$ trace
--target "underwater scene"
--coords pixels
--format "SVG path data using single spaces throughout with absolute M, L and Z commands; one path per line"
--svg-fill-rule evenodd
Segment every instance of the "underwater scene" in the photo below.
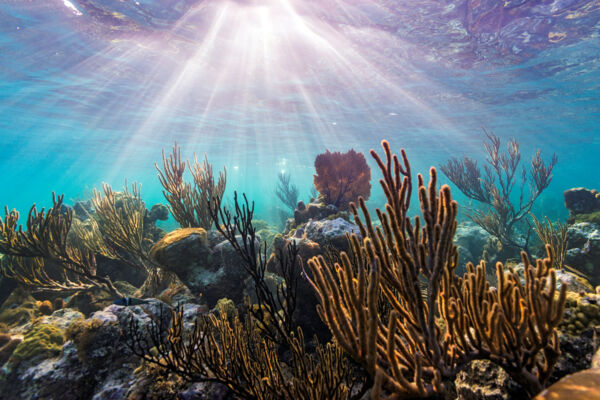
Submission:
M 600 399 L 600 1 L 593 0 L 0 0 L 0 169 L 0 342 L 0 400 L 290 399 L 317 400 L 436 399 L 451 400 Z

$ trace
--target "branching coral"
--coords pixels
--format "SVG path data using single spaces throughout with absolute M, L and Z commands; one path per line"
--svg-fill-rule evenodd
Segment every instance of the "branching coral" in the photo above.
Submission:
M 294 211 L 298 202 L 298 194 L 299 192 L 297 186 L 291 183 L 291 178 L 290 174 L 280 173 L 278 176 L 278 181 L 277 186 L 275 192 L 276 196 L 280 199 L 283 204 L 292 211 Z
M 275 343 L 261 336 L 260 331 L 253 326 L 252 319 L 241 322 L 237 316 L 228 317 L 226 313 L 204 315 L 197 319 L 191 331 L 184 329 L 184 318 L 182 309 L 173 312 L 171 326 L 166 335 L 164 328 L 154 324 L 150 332 L 142 332 L 132 319 L 127 337 L 130 348 L 143 359 L 178 375 L 191 382 L 213 381 L 224 384 L 238 397 L 246 399 L 343 399 L 348 397 L 350 388 L 345 384 L 351 380 L 351 369 L 341 350 L 333 344 L 317 345 L 315 357 L 305 351 L 302 330 L 290 342 L 290 360 L 286 363 L 279 358 Z M 152 347 L 155 351 L 147 351 Z
M 44 289 L 55 290 L 81 290 L 96 286 L 105 288 L 113 294 L 120 296 L 119 292 L 113 285 L 109 278 L 96 275 L 95 255 L 79 241 L 72 238 L 69 234 L 73 219 L 73 211 L 69 208 L 63 208 L 63 196 L 56 196 L 53 192 L 53 206 L 47 210 L 38 211 L 34 205 L 30 209 L 25 230 L 18 224 L 19 214 L 16 210 L 9 211 L 6 206 L 4 220 L 0 219 L 0 253 L 11 257 L 5 259 L 2 263 L 2 272 L 23 283 Z M 59 277 L 52 277 L 45 266 L 49 261 L 59 268 Z
M 121 193 L 115 193 L 108 184 L 103 184 L 103 194 L 95 189 L 92 201 L 95 211 L 95 217 L 98 221 L 99 230 L 102 235 L 105 245 L 103 246 L 98 237 L 95 242 L 89 243 L 101 254 L 114 255 L 118 258 L 138 268 L 147 269 L 152 263 L 149 254 L 149 247 L 144 239 L 144 218 L 146 214 L 146 207 L 140 196 L 140 187 L 134 183 L 130 194 L 126 185 Z
M 361 195 L 366 201 L 370 194 L 371 187 L 370 183 L 371 173 L 364 156 L 352 149 L 346 153 L 334 152 L 327 151 L 317 156 L 315 160 L 316 175 L 314 175 L 314 186 L 319 193 L 324 196 L 328 204 L 332 204 L 341 209 L 347 209 L 351 201 L 356 201 Z
M 233 213 L 222 207 L 220 199 L 214 199 L 209 202 L 209 211 L 217 229 L 229 242 L 244 261 L 243 267 L 248 273 L 253 282 L 257 303 L 256 307 L 249 308 L 252 315 L 260 324 L 266 335 L 273 341 L 279 343 L 286 341 L 296 325 L 294 318 L 294 313 L 296 306 L 296 291 L 302 267 L 297 247 L 292 244 L 276 254 L 278 271 L 284 279 L 284 283 L 279 286 L 274 294 L 265 278 L 267 264 L 266 245 L 259 242 L 252 220 L 254 212 L 254 203 L 250 205 L 245 195 L 243 204 L 238 201 L 237 193 L 234 193 L 234 209 Z M 268 324 L 267 320 L 276 321 Z
M 552 247 L 554 251 L 553 268 L 559 270 L 565 268 L 565 262 L 568 245 L 568 225 L 559 221 L 554 224 L 550 221 L 548 217 L 545 217 L 545 222 L 539 221 L 532 213 L 531 215 L 534 225 L 534 230 L 541 242 Z
M 466 156 L 461 160 L 454 158 L 448 160 L 446 164 L 440 167 L 442 171 L 457 187 L 465 195 L 488 206 L 486 210 L 473 210 L 470 217 L 474 222 L 496 238 L 505 246 L 516 248 L 527 248 L 527 240 L 523 243 L 515 234 L 516 225 L 530 212 L 536 199 L 548 186 L 552 179 L 552 171 L 558 160 L 555 153 L 549 163 L 545 163 L 541 157 L 541 153 L 538 149 L 532 158 L 529 171 L 524 168 L 518 173 L 521 157 L 518 143 L 514 138 L 509 141 L 506 153 L 500 151 L 501 139 L 493 133 L 484 130 L 487 140 L 484 144 L 487 156 L 483 175 L 476 161 Z M 512 194 L 518 183 L 519 189 L 519 198 L 518 203 L 513 203 Z M 528 188 L 530 193 L 525 193 Z
M 212 166 L 205 157 L 204 161 L 200 164 L 194 155 L 194 164 L 187 163 L 193 177 L 193 185 L 184 181 L 184 175 L 186 168 L 186 163 L 181 161 L 181 151 L 175 142 L 171 155 L 167 158 L 163 149 L 162 157 L 163 161 L 163 170 L 156 164 L 159 180 L 164 189 L 163 193 L 169 204 L 170 212 L 181 227 L 201 227 L 207 230 L 211 228 L 212 223 L 207 206 L 208 201 L 217 198 L 221 199 L 226 187 L 226 170 L 219 172 L 219 179 L 215 181 Z
M 468 263 L 466 275 L 461 279 L 455 274 L 457 251 L 453 241 L 456 225 L 457 203 L 452 200 L 449 187 L 445 185 L 436 193 L 437 170 L 431 168 L 429 187 L 418 175 L 418 191 L 423 219 L 416 217 L 413 222 L 407 216 L 412 184 L 409 164 L 403 149 L 401 163 L 396 155 L 392 156 L 388 142 L 383 141 L 386 163 L 372 149 L 371 153 L 381 170 L 383 177 L 380 182 L 388 201 L 384 211 L 376 210 L 381 227 L 374 227 L 363 199 L 358 199 L 364 218 L 360 217 L 357 207 L 352 203 L 351 209 L 361 233 L 349 235 L 351 246 L 350 254 L 340 253 L 341 261 L 331 265 L 322 257 L 315 257 L 309 261 L 314 287 L 320 299 L 319 314 L 338 342 L 350 356 L 362 365 L 375 382 L 374 393 L 380 393 L 382 386 L 397 398 L 426 397 L 444 392 L 444 381 L 453 379 L 458 371 L 473 359 L 489 359 L 502 367 L 532 395 L 540 391 L 551 371 L 559 353 L 556 327 L 560 321 L 565 301 L 566 287 L 562 285 L 560 294 L 555 295 L 556 275 L 551 267 L 552 253 L 549 247 L 549 257 L 532 265 L 524 252 L 525 284 L 513 269 L 497 264 L 498 289 L 491 287 L 485 279 L 485 261 L 475 267 Z M 382 299 L 388 303 L 389 313 L 378 312 L 378 302 Z M 421 289 L 421 281 L 427 282 L 425 294 Z

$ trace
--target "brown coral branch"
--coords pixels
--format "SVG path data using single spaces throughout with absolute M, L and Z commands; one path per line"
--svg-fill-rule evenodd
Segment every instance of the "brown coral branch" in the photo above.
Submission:
M 418 189 L 422 218 L 416 217 L 413 222 L 407 216 L 407 200 L 410 196 L 410 168 L 403 153 L 405 169 L 400 169 L 397 157 L 391 155 L 388 142 L 383 141 L 386 164 L 372 151 L 384 177 L 380 181 L 388 201 L 384 212 L 376 210 L 381 227 L 374 227 L 363 199 L 358 199 L 363 218 L 354 204 L 351 208 L 362 235 L 350 235 L 350 255 L 340 253 L 340 261 L 330 266 L 322 256 L 309 260 L 313 286 L 320 300 L 319 314 L 343 349 L 366 369 L 376 384 L 372 392 L 379 393 L 383 387 L 397 398 L 424 397 L 443 393 L 445 380 L 451 380 L 470 360 L 489 359 L 507 370 L 531 396 L 540 390 L 548 377 L 559 353 L 555 329 L 562 315 L 566 290 L 563 286 L 559 295 L 555 296 L 555 271 L 551 268 L 552 252 L 548 247 L 548 258 L 531 265 L 524 253 L 525 285 L 515 270 L 498 265 L 498 289 L 491 287 L 485 278 L 485 262 L 476 267 L 469 263 L 463 278 L 456 276 L 457 252 L 453 239 L 456 228 L 457 203 L 452 200 L 449 187 L 445 185 L 436 192 L 437 173 L 431 168 L 429 185 L 425 186 L 423 178 L 418 175 Z M 378 313 L 377 303 L 383 296 L 392 310 L 386 315 Z M 502 158 L 491 148 L 490 153 L 500 165 L 510 165 L 511 158 Z M 421 293 L 421 280 L 426 282 L 426 294 Z M 512 155 L 519 149 L 513 145 Z
M 146 208 L 140 194 L 140 185 L 132 184 L 132 192 L 128 192 L 127 183 L 121 193 L 115 193 L 109 184 L 103 183 L 101 192 L 94 190 L 92 201 L 95 211 L 95 217 L 98 222 L 98 227 L 103 237 L 103 242 L 108 242 L 110 246 L 95 243 L 100 247 L 101 253 L 112 255 L 133 266 L 145 270 L 147 270 L 154 265 L 149 255 L 149 247 L 144 238 L 144 220 L 146 213 Z M 115 248 L 121 250 L 115 252 Z M 128 259 L 133 256 L 133 260 Z
M 24 283 L 30 283 L 43 289 L 81 286 L 86 289 L 90 285 L 103 287 L 116 296 L 121 296 L 120 292 L 116 289 L 109 278 L 96 275 L 96 266 L 94 254 L 79 241 L 71 239 L 69 235 L 73 219 L 73 211 L 69 208 L 62 209 L 64 196 L 57 196 L 52 194 L 53 206 L 46 211 L 43 207 L 39 212 L 34 204 L 30 209 L 26 224 L 26 231 L 18 224 L 19 214 L 16 210 L 9 211 L 6 206 L 4 220 L 0 219 L 0 253 L 18 258 L 9 267 L 4 263 L 3 271 Z M 17 257 L 44 259 L 51 262 L 63 271 L 63 281 L 54 278 L 50 279 L 50 275 L 44 271 L 39 271 L 43 264 L 38 260 L 25 261 Z
M 163 163 L 163 170 L 156 164 L 159 180 L 164 189 L 163 193 L 169 205 L 170 211 L 176 221 L 183 227 L 201 227 L 210 230 L 212 223 L 206 202 L 212 199 L 222 199 L 226 186 L 226 169 L 220 170 L 218 181 L 215 181 L 212 165 L 208 162 L 206 154 L 204 161 L 200 164 L 195 155 L 193 164 L 187 163 L 193 177 L 193 185 L 184 181 L 184 175 L 186 168 L 186 163 L 181 161 L 180 149 L 175 141 L 172 152 L 167 159 L 164 149 L 162 153 Z
M 554 153 L 549 163 L 544 162 L 541 157 L 541 153 L 538 149 L 532 158 L 529 173 L 524 167 L 518 175 L 521 156 L 518 142 L 514 138 L 509 140 L 506 151 L 502 152 L 500 148 L 501 144 L 500 138 L 493 133 L 484 130 L 485 137 L 484 146 L 486 153 L 486 163 L 483 174 L 475 161 L 466 156 L 461 160 L 453 158 L 440 167 L 442 171 L 457 187 L 464 195 L 489 206 L 484 210 L 472 210 L 469 216 L 474 222 L 500 241 L 505 246 L 516 248 L 527 248 L 527 239 L 524 244 L 515 234 L 516 225 L 531 211 L 534 203 L 540 195 L 548 186 L 552 179 L 552 171 L 558 160 Z M 518 204 L 512 196 L 513 191 L 519 184 L 519 199 Z M 529 193 L 525 193 L 528 187 Z

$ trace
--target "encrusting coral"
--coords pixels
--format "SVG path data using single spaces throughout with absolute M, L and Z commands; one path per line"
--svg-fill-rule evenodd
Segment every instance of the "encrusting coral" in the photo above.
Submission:
M 498 288 L 493 288 L 485 279 L 486 264 L 467 264 L 467 272 L 462 279 L 456 275 L 457 251 L 453 241 L 456 225 L 457 203 L 451 199 L 450 188 L 446 185 L 436 192 L 437 172 L 431 167 L 429 187 L 425 186 L 422 176 L 418 176 L 418 193 L 423 219 L 416 217 L 413 222 L 407 215 L 411 197 L 412 178 L 405 152 L 401 151 L 402 162 L 391 152 L 388 142 L 382 141 L 386 162 L 372 149 L 371 153 L 384 175 L 380 182 L 387 199 L 384 211 L 377 209 L 377 215 L 382 227 L 375 227 L 370 218 L 364 199 L 359 198 L 359 205 L 364 217 L 360 217 L 357 206 L 352 203 L 351 210 L 361 233 L 349 235 L 352 250 L 340 254 L 341 261 L 331 265 L 323 256 L 312 258 L 309 262 L 314 288 L 320 298 L 319 313 L 339 344 L 352 358 L 362 365 L 375 382 L 371 398 L 378 398 L 384 389 L 396 398 L 425 397 L 444 393 L 445 381 L 452 380 L 465 365 L 474 359 L 488 359 L 502 367 L 532 396 L 539 392 L 548 378 L 560 352 L 556 327 L 561 319 L 565 302 L 566 284 L 556 294 L 556 276 L 552 267 L 552 249 L 548 246 L 548 257 L 531 264 L 526 254 L 522 252 L 522 260 L 525 266 L 524 280 L 511 268 L 498 263 L 496 269 Z M 426 282 L 425 294 L 421 289 L 421 282 Z
M 352 149 L 345 153 L 336 152 L 332 153 L 328 150 L 324 153 L 317 156 L 315 160 L 316 175 L 314 175 L 314 186 L 319 193 L 324 196 L 327 204 L 331 204 L 343 210 L 348 209 L 350 202 L 356 201 L 361 195 L 365 200 L 369 198 L 371 187 L 370 183 L 371 175 L 370 169 L 363 154 L 357 152 Z
M 207 206 L 208 201 L 216 199 L 222 199 L 226 186 L 227 175 L 226 170 L 220 171 L 218 181 L 215 181 L 212 165 L 208 161 L 206 155 L 201 165 L 194 155 L 194 164 L 182 162 L 180 149 L 175 142 L 171 155 L 167 158 L 163 149 L 162 155 L 163 161 L 163 170 L 156 164 L 159 180 L 164 189 L 163 193 L 169 205 L 169 209 L 174 218 L 182 228 L 193 227 L 200 227 L 207 230 L 211 229 L 212 221 Z M 188 165 L 193 177 L 193 185 L 185 181 L 183 176 Z
M 9 361 L 11 362 L 18 363 L 25 360 L 30 361 L 38 357 L 45 357 L 57 355 L 60 351 L 64 342 L 63 332 L 60 329 L 50 324 L 34 325 L 30 331 L 26 333 L 22 341 L 16 347 Z

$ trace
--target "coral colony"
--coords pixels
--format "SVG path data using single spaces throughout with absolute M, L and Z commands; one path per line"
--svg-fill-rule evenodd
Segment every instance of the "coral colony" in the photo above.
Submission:
M 327 151 L 315 158 L 314 185 L 319 194 L 305 205 L 289 175 L 281 174 L 274 193 L 293 212 L 282 231 L 254 218 L 254 204 L 241 193 L 224 203 L 227 176 L 224 168 L 216 179 L 208 159 L 183 162 L 177 143 L 156 170 L 168 206 L 156 205 L 147 210 L 137 183 L 116 192 L 106 183 L 90 200 L 66 206 L 63 196 L 52 195 L 52 206 L 45 210 L 32 206 L 22 227 L 18 211 L 6 209 L 0 225 L 0 242 L 3 301 L 0 316 L 1 389 L 4 398 L 24 398 L 35 392 L 39 398 L 53 398 L 60 390 L 66 398 L 87 398 L 113 381 L 121 398 L 224 398 L 269 399 L 454 398 L 478 391 L 477 398 L 493 398 L 496 389 L 513 398 L 553 398 L 573 379 L 592 393 L 595 383 L 572 375 L 556 383 L 561 377 L 586 367 L 583 360 L 570 361 L 595 347 L 587 332 L 600 322 L 600 306 L 590 282 L 598 264 L 589 237 L 590 225 L 600 210 L 598 193 L 578 188 L 564 193 L 572 217 L 566 224 L 532 216 L 533 203 L 550 182 L 556 158 L 546 165 L 536 151 L 529 172 L 517 173 L 521 155 L 515 139 L 503 154 L 499 139 L 489 132 L 486 140 L 487 162 L 483 175 L 474 159 L 452 159 L 441 169 L 465 195 L 490 207 L 486 210 L 472 209 L 469 216 L 476 225 L 457 224 L 458 205 L 432 166 L 427 177 L 414 175 L 405 150 L 395 154 L 387 141 L 382 141 L 383 153 L 369 152 L 379 170 L 379 183 L 385 197 L 384 206 L 371 211 L 366 203 L 371 193 L 371 171 L 363 155 L 353 150 L 344 153 Z M 495 253 L 461 263 L 459 251 L 469 252 L 469 228 L 495 245 Z M 155 222 L 167 219 L 170 214 L 181 227 L 166 234 Z M 518 223 L 531 218 L 538 241 L 529 240 Z M 529 184 L 528 196 L 512 204 L 511 191 Z M 417 200 L 421 215 L 410 215 L 411 200 Z M 507 257 L 507 261 L 490 265 L 485 259 Z

